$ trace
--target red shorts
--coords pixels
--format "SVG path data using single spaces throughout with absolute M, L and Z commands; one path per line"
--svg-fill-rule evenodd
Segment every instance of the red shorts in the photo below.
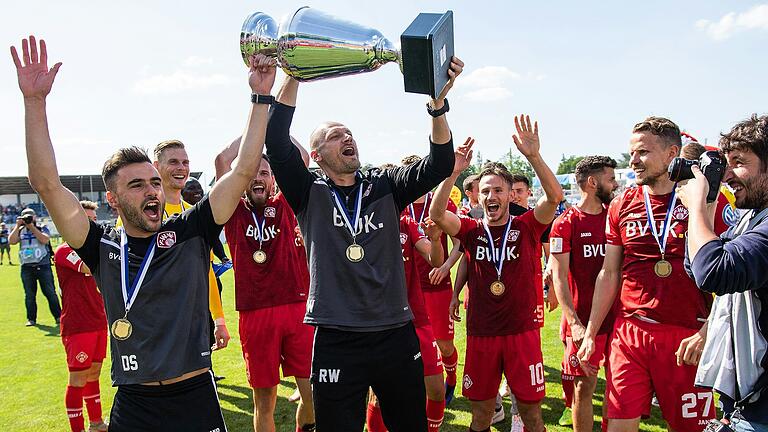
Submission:
M 573 339 L 567 335 L 565 342 L 565 347 L 563 359 L 561 366 L 562 375 L 571 377 L 580 376 L 586 376 L 580 365 L 577 354 L 579 349 L 573 342 Z M 610 342 L 608 334 L 601 334 L 596 336 L 595 341 L 595 350 L 589 360 L 590 364 L 598 368 L 604 365 L 609 354 Z
M 424 366 L 424 376 L 442 375 L 443 371 L 443 364 L 431 326 L 432 325 L 426 324 L 426 325 L 415 328 L 419 340 L 421 353 Z
M 646 416 L 650 413 L 652 395 L 655 391 L 664 418 L 668 423 L 671 429 L 677 432 L 701 431 L 709 419 L 713 419 L 715 415 L 714 399 L 711 391 L 695 387 L 694 383 L 697 367 L 689 365 L 677 366 L 675 354 L 679 347 L 681 340 L 694 334 L 696 330 L 677 326 L 644 322 L 636 318 L 618 318 L 614 330 L 610 349 L 609 366 L 611 374 L 607 384 L 607 419 L 629 419 Z
M 300 378 L 310 378 L 314 328 L 303 323 L 306 305 L 301 302 L 247 311 L 239 311 L 239 329 L 248 382 L 252 388 L 269 388 L 278 385 L 280 378 L 280 366 L 284 376 L 294 376 Z
M 437 340 L 454 340 L 454 322 L 449 313 L 449 308 L 452 297 L 452 290 L 444 289 L 440 290 L 434 291 L 423 290 L 425 304 L 434 335 Z
M 539 328 L 517 334 L 502 336 L 467 336 L 465 365 L 463 383 L 463 395 L 471 400 L 480 401 L 495 398 L 498 391 L 502 373 L 506 376 L 511 392 L 522 403 L 536 403 L 542 400 L 545 394 L 544 372 Z
M 106 330 L 78 333 L 66 336 L 62 336 L 62 341 L 65 349 L 69 371 L 79 371 L 89 369 L 94 362 L 98 363 L 103 362 L 106 356 L 107 334 Z

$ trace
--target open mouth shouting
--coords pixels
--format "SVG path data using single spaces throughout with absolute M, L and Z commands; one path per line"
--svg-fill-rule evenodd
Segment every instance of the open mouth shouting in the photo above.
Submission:
M 160 201 L 155 198 L 151 198 L 145 202 L 142 208 L 143 214 L 152 222 L 160 222 L 162 213 L 160 203 Z
M 342 148 L 342 155 L 348 157 L 355 157 L 356 155 L 356 150 L 355 146 L 351 145 L 344 145 Z

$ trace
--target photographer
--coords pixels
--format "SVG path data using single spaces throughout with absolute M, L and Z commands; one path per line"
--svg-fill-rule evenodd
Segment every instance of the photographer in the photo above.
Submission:
M 48 245 L 50 240 L 48 227 L 42 225 L 38 226 L 36 222 L 36 212 L 30 208 L 25 208 L 16 221 L 16 225 L 10 234 L 9 239 L 11 246 L 20 242 L 19 257 L 21 268 L 21 277 L 25 292 L 25 303 L 27 315 L 26 326 L 36 326 L 37 310 L 36 297 L 37 283 L 40 283 L 41 290 L 48 301 L 49 309 L 58 325 L 60 317 L 61 310 L 55 289 L 51 267 L 51 258 Z
M 688 257 L 691 263 L 690 272 L 701 290 L 718 294 L 709 321 L 709 332 L 697 373 L 696 385 L 713 388 L 719 392 L 724 408 L 726 423 L 730 419 L 731 429 L 738 431 L 768 431 L 768 356 L 766 352 L 768 333 L 768 274 L 764 270 L 768 265 L 768 153 L 768 116 L 754 116 L 734 126 L 731 131 L 722 135 L 719 145 L 728 162 L 724 180 L 735 192 L 736 207 L 749 210 L 737 225 L 718 238 L 713 229 L 714 205 L 707 205 L 708 182 L 698 167 L 693 167 L 695 178 L 681 188 L 682 197 L 689 210 L 688 241 Z

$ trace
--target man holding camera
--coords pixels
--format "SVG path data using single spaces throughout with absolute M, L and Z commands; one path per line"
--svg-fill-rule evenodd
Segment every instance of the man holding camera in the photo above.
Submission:
M 51 266 L 51 257 L 49 249 L 50 233 L 47 227 L 36 223 L 36 214 L 34 210 L 26 207 L 16 221 L 16 225 L 9 235 L 9 241 L 11 245 L 20 243 L 19 258 L 21 265 L 21 277 L 25 293 L 25 302 L 27 317 L 26 326 L 35 326 L 37 317 L 36 291 L 38 282 L 42 291 L 48 302 L 49 308 L 57 325 L 60 319 L 61 310 L 56 293 Z
M 714 205 L 708 204 L 709 181 L 698 167 L 692 167 L 694 178 L 681 188 L 681 197 L 689 210 L 688 255 L 691 265 L 690 272 L 701 290 L 717 294 L 710 321 L 709 335 L 696 376 L 696 383 L 717 390 L 724 408 L 726 422 L 736 431 L 768 431 L 768 397 L 764 394 L 768 384 L 768 314 L 765 307 L 768 303 L 768 274 L 764 270 L 768 264 L 768 171 L 768 116 L 753 116 L 735 126 L 721 137 L 720 148 L 727 160 L 724 181 L 733 189 L 737 208 L 749 210 L 737 225 L 718 238 L 713 226 Z M 729 428 L 715 423 L 713 430 Z
M 582 369 L 591 375 L 597 371 L 588 363 L 596 348 L 596 336 L 604 319 L 613 306 L 615 296 L 619 292 L 621 305 L 612 334 L 606 399 L 609 431 L 637 431 L 641 417 L 649 415 L 653 393 L 657 395 L 664 419 L 674 431 L 698 431 L 715 414 L 712 393 L 694 386 L 696 367 L 706 335 L 706 321 L 712 297 L 699 291 L 684 270 L 685 239 L 688 223 L 688 211 L 676 198 L 675 183 L 668 178 L 667 168 L 681 149 L 680 129 L 671 120 L 651 116 L 635 126 L 630 142 L 630 165 L 636 174 L 638 187 L 629 189 L 610 203 L 606 231 L 606 253 L 603 265 L 595 283 L 595 293 L 585 336 L 578 353 Z

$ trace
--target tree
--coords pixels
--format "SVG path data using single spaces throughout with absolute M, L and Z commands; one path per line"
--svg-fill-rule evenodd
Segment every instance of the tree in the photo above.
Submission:
M 569 174 L 575 172 L 576 165 L 585 157 L 583 156 L 571 156 L 567 157 L 563 155 L 559 164 L 557 170 L 556 174 Z
M 629 167 L 629 163 L 630 157 L 629 153 L 621 153 L 621 157 L 617 159 L 617 168 L 627 168 Z
M 508 168 L 511 173 L 517 173 L 525 175 L 531 183 L 535 177 L 535 173 L 532 167 L 524 157 L 519 155 L 513 155 L 511 148 L 510 151 L 503 157 L 501 162 Z

